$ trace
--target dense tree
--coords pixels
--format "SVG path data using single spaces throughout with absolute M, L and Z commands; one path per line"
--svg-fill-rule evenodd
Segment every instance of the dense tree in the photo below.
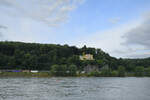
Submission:
M 150 76 L 150 67 L 149 67 L 145 69 L 145 72 L 146 76 Z
M 76 76 L 77 69 L 76 65 L 71 64 L 71 65 L 66 66 L 68 65 L 54 65 L 51 67 L 51 71 L 52 75 L 57 76 Z
M 118 71 L 115 70 L 111 72 L 111 76 L 113 77 L 117 77 L 118 75 Z
M 65 65 L 53 65 L 51 69 L 51 73 L 56 76 L 66 76 L 67 68 L 67 66 Z
M 145 68 L 145 73 L 148 75 L 149 72 L 147 68 L 149 68 L 150 64 L 150 58 L 140 59 L 125 59 L 119 58 L 119 59 L 109 56 L 110 55 L 106 53 L 100 49 L 91 48 L 86 46 L 86 45 L 81 48 L 78 48 L 74 46 L 63 45 L 47 44 L 30 43 L 16 42 L 10 42 L 6 41 L 4 42 L 0 42 L 0 69 L 25 69 L 34 70 L 32 69 L 41 70 L 47 70 L 52 69 L 51 67 L 56 64 L 61 65 L 68 65 L 66 66 L 72 65 L 72 64 L 76 66 L 77 70 L 78 70 L 82 71 L 84 67 L 90 64 L 90 65 L 94 65 L 99 66 L 100 70 L 103 66 L 108 65 L 111 70 L 116 70 L 118 69 L 118 66 L 123 66 L 126 70 L 128 72 L 133 73 L 135 70 L 133 69 L 138 68 L 136 69 L 137 72 L 135 73 L 139 74 L 137 70 Z M 83 61 L 79 59 L 79 56 L 83 54 L 92 54 L 94 58 L 94 60 L 92 61 L 85 60 Z M 106 74 L 111 71 L 107 69 L 105 69 L 101 72 Z M 139 67 L 137 68 L 137 66 L 142 66 L 144 67 Z
M 96 71 L 91 71 L 93 72 L 90 72 L 88 76 L 93 76 L 97 77 L 101 76 L 100 72 Z
M 144 76 L 144 67 L 139 66 L 135 68 L 135 76 Z
M 118 71 L 118 76 L 120 77 L 124 77 L 125 75 L 125 68 L 123 66 L 119 66 Z
M 101 74 L 101 75 L 107 77 L 111 76 L 111 69 L 108 67 L 104 67 L 103 69 L 102 67 Z
M 59 65 L 52 65 L 51 69 L 51 73 L 56 76 L 59 76 Z
M 77 68 L 77 66 L 73 64 L 71 64 L 68 68 L 68 72 L 69 76 L 76 76 Z

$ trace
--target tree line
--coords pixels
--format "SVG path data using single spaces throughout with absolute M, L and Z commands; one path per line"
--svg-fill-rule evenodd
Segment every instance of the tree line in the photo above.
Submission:
M 82 48 L 77 48 L 76 46 L 72 46 L 55 44 L 46 44 L 32 43 L 14 42 L 8 41 L 4 41 L 6 42 L 0 42 L 0 69 L 20 69 L 25 70 L 23 69 L 30 70 L 54 70 L 53 66 L 54 66 L 59 69 L 62 69 L 60 68 L 64 67 L 65 70 L 65 67 L 68 71 L 70 67 L 68 66 L 74 66 L 76 70 L 81 71 L 82 71 L 84 67 L 90 64 L 91 65 L 95 65 L 101 68 L 107 64 L 112 71 L 118 70 L 119 66 L 122 66 L 126 71 L 127 72 L 135 72 L 136 69 L 141 70 L 144 68 L 144 71 L 150 67 L 150 58 L 140 59 L 124 59 L 120 58 L 118 59 L 114 57 L 112 57 L 107 53 L 106 53 L 100 49 L 83 46 Z M 88 54 L 92 54 L 94 58 L 94 60 L 81 60 L 80 61 L 79 56 L 83 54 L 83 53 Z M 58 65 L 62 66 L 62 67 L 60 67 L 56 66 Z M 55 71 L 52 72 L 55 73 Z M 65 72 L 64 75 L 66 74 L 67 75 Z
M 99 71 L 93 71 L 87 74 L 87 76 L 91 76 L 102 77 L 125 77 L 126 76 L 131 77 L 136 76 L 137 77 L 141 77 L 145 76 L 150 77 L 150 66 L 149 68 L 145 68 L 141 66 L 135 67 L 135 68 L 132 72 L 128 72 L 125 68 L 126 67 L 120 66 L 119 66 L 117 70 L 113 70 L 109 68 L 107 69 L 103 69 Z

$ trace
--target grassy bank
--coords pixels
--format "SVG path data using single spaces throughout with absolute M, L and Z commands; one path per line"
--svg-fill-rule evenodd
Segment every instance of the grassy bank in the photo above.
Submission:
M 47 72 L 40 72 L 36 73 L 26 72 L 2 72 L 1 74 L 0 72 L 0 77 L 51 77 L 51 74 Z
M 0 75 L 0 77 L 61 77 L 61 76 L 58 76 L 53 75 L 49 72 L 40 72 L 36 73 L 26 72 L 1 72 Z M 81 74 L 81 73 L 74 76 L 71 77 L 148 77 L 150 77 L 145 75 L 141 76 L 137 76 L 133 73 L 127 73 L 123 76 L 118 76 L 117 74 L 115 75 L 116 74 L 112 75 L 114 74 L 104 75 L 100 73 L 91 73 L 85 74 L 87 73 Z M 62 76 L 62 77 L 69 77 L 71 76 Z

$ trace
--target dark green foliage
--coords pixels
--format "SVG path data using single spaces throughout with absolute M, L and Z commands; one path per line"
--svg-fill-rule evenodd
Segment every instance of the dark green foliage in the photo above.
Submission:
M 76 76 L 77 68 L 77 66 L 73 64 L 68 66 L 68 71 L 67 69 L 68 73 L 67 72 L 68 76 Z
M 111 76 L 113 77 L 117 77 L 118 75 L 118 71 L 115 71 L 115 70 L 111 72 Z
M 59 71 L 60 67 L 59 69 L 60 66 L 58 65 L 54 65 L 51 67 L 51 71 L 52 75 L 56 75 L 59 76 L 60 75 L 59 73 L 60 69 Z
M 67 66 L 65 65 L 53 65 L 51 69 L 51 71 L 52 75 L 59 76 L 66 76 Z
M 145 74 L 146 76 L 150 76 L 150 67 L 149 67 L 145 69 Z
M 118 71 L 118 76 L 120 77 L 124 77 L 125 75 L 125 68 L 123 66 L 119 66 Z
M 110 56 L 102 51 L 103 50 L 93 48 L 89 48 L 85 46 L 84 47 L 80 49 L 74 46 L 63 45 L 47 44 L 28 43 L 18 42 L 0 42 L 0 69 L 17 69 L 40 70 L 48 70 L 52 67 L 50 66 L 57 64 L 62 65 L 67 64 L 65 65 L 69 65 L 73 64 L 76 65 L 78 70 L 82 70 L 85 65 L 90 64 L 95 65 L 99 65 L 101 66 L 105 64 L 109 64 Z M 79 55 L 81 55 L 84 53 L 92 54 L 94 56 L 95 60 L 91 61 L 82 61 L 79 59 Z M 100 64 L 100 61 L 98 63 L 97 60 L 100 60 L 104 63 Z
M 135 76 L 144 76 L 144 67 L 138 66 L 140 67 L 136 67 L 135 70 Z
M 88 74 L 90 75 L 87 76 L 93 76 L 97 77 L 101 76 L 100 73 L 101 72 L 95 71 L 92 72 Z
M 111 76 L 111 69 L 109 68 L 102 68 L 101 73 L 102 76 L 107 77 Z
M 52 67 L 52 65 L 60 65 L 55 67 L 61 70 L 68 70 L 72 69 L 74 70 L 83 71 L 84 67 L 90 64 L 90 65 L 94 65 L 98 66 L 101 72 L 100 72 L 102 76 L 111 76 L 112 73 L 114 77 L 115 77 L 117 72 L 119 76 L 124 76 L 124 69 L 126 69 L 126 73 L 127 72 L 132 74 L 134 71 L 136 76 L 144 76 L 142 75 L 150 76 L 150 68 L 149 70 L 150 62 L 150 58 L 140 59 L 121 59 L 123 58 L 118 59 L 110 56 L 106 53 L 99 49 L 87 47 L 85 46 L 81 48 L 78 48 L 74 46 L 63 45 L 47 44 L 30 43 L 16 42 L 9 42 L 5 41 L 7 42 L 0 42 L 0 69 L 17 69 L 36 70 L 48 70 L 50 69 L 56 70 L 50 67 Z M 85 60 L 83 61 L 79 59 L 79 56 L 83 54 L 83 53 L 88 54 L 92 54 L 94 58 L 95 59 L 91 61 Z M 107 69 L 102 69 L 103 65 L 104 66 L 107 65 L 110 67 Z M 75 71 L 72 71 L 69 75 L 74 76 L 75 75 Z M 61 71 L 58 75 L 60 74 L 64 76 L 68 75 L 65 73 L 61 73 Z M 124 66 L 121 68 L 117 66 L 119 66 Z M 73 65 L 75 67 L 69 67 Z M 144 66 L 142 67 L 136 67 L 138 66 Z M 113 70 L 113 72 L 110 71 Z M 144 67 L 144 72 L 143 70 Z
M 72 65 L 74 64 L 68 66 L 66 65 L 53 65 L 51 68 L 51 74 L 55 76 L 76 76 L 77 69 L 76 65 Z

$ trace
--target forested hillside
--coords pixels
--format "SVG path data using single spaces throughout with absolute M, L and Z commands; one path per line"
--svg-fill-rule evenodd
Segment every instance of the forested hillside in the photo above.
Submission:
M 43 70 L 50 70 L 52 65 L 56 64 L 60 65 L 64 64 L 68 65 L 72 64 L 76 65 L 78 70 L 82 70 L 84 66 L 89 65 L 87 64 L 96 65 L 102 67 L 106 65 L 107 65 L 112 69 L 117 69 L 119 65 L 120 66 L 124 66 L 126 69 L 126 70 L 130 71 L 134 70 L 135 67 L 140 66 L 149 67 L 150 65 L 150 58 L 144 59 L 117 59 L 102 51 L 101 49 L 92 48 L 84 46 L 85 47 L 79 48 L 78 48 L 74 46 L 63 45 L 47 44 L 30 43 L 16 42 L 0 42 L 0 69 L 25 69 L 32 70 L 30 69 Z M 91 54 L 94 56 L 94 60 L 83 60 L 83 61 L 79 59 L 79 56 L 83 54 L 83 53 L 87 54 Z

